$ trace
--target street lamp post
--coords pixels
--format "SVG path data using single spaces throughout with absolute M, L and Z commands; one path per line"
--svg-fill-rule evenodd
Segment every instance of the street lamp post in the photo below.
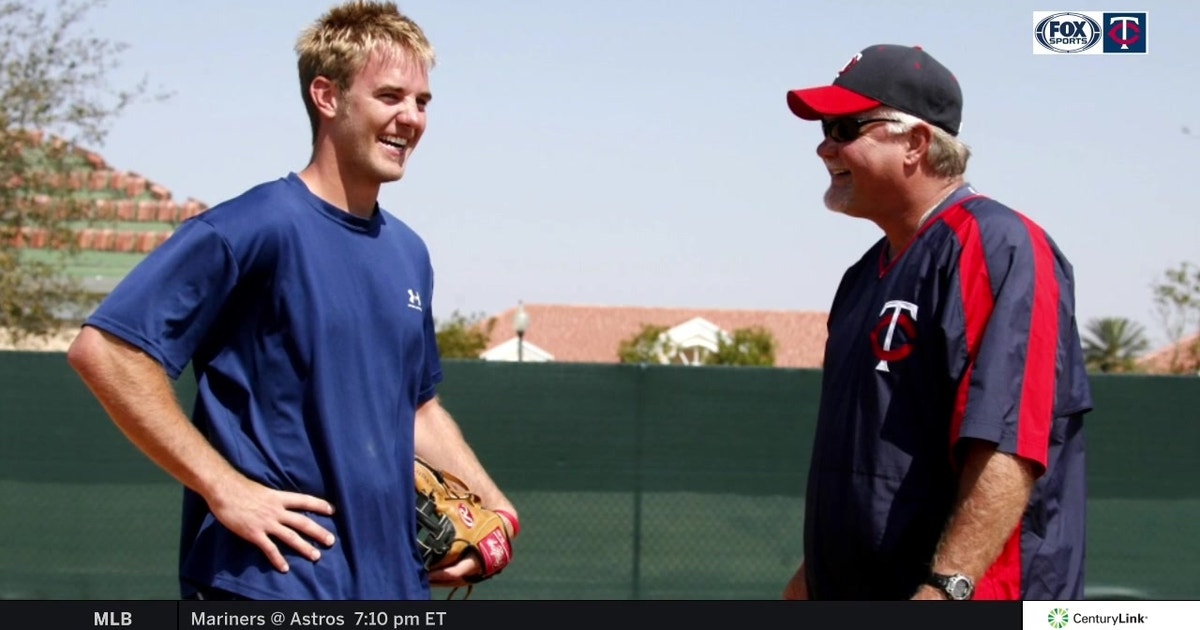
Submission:
M 523 306 L 523 302 L 519 302 L 517 311 L 514 317 L 514 328 L 516 332 L 518 340 L 517 349 L 517 358 L 518 362 L 523 362 L 523 339 L 529 325 L 529 317 Z

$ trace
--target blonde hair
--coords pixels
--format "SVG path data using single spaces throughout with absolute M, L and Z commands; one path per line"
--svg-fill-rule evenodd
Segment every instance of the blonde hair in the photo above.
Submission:
M 862 117 L 872 117 L 890 118 L 896 121 L 887 123 L 885 128 L 890 135 L 904 135 L 917 125 L 926 125 L 931 129 L 932 137 L 926 160 L 932 171 L 940 177 L 951 178 L 962 176 L 965 172 L 971 153 L 970 148 L 960 140 L 946 131 L 915 116 L 889 107 L 882 107 Z
M 354 76 L 365 65 L 369 55 L 378 48 L 395 49 L 406 52 L 430 69 L 435 65 L 434 49 L 419 26 L 412 20 L 400 12 L 395 3 L 360 0 L 352 0 L 332 8 L 303 31 L 295 45 L 302 97 L 310 120 L 314 143 L 318 127 L 318 115 L 309 91 L 312 81 L 319 76 L 327 78 L 341 90 L 348 89 Z

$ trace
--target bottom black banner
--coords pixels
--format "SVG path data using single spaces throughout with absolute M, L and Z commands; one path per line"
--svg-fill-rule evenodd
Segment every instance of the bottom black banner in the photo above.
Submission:
M 672 625 L 691 624 L 707 628 L 739 628 L 779 624 L 786 627 L 832 628 L 964 627 L 974 630 L 1005 630 L 1022 627 L 1022 604 L 1018 602 L 797 602 L 773 601 L 460 601 L 390 602 L 363 601 L 311 602 L 75 601 L 0 601 L 0 627 L 9 630 L 75 630 L 101 628 L 172 630 L 227 630 L 251 628 L 359 628 L 366 629 L 503 627 L 510 623 L 523 628 L 606 627 L 654 623 L 661 616 Z

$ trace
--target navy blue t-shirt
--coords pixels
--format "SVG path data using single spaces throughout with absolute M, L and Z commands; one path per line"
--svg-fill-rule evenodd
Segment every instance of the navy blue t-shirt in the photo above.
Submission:
M 129 274 L 86 322 L 136 345 L 162 364 L 173 380 L 191 363 L 199 386 L 192 421 L 239 472 L 271 488 L 326 498 L 336 508 L 333 517 L 308 514 L 337 538 L 315 563 L 279 542 L 291 571 L 278 573 L 258 548 L 236 536 L 215 520 L 202 498 L 185 488 L 180 553 L 181 594 L 188 597 L 197 586 L 212 586 L 255 599 L 429 599 L 429 589 L 416 546 L 414 495 L 414 418 L 417 407 L 434 397 L 441 375 L 431 309 L 433 275 L 427 248 L 420 237 L 396 217 L 378 209 L 369 220 L 356 217 L 322 201 L 294 174 L 256 187 L 189 220 Z
M 912 596 L 928 576 L 935 550 L 957 498 L 962 437 L 986 440 L 999 450 L 1034 462 L 1039 474 L 1029 506 L 998 560 L 977 583 L 976 599 L 1082 599 L 1086 498 L 1082 417 L 1093 405 L 1075 321 L 1073 268 L 1042 229 L 1022 215 L 964 185 L 939 206 L 906 250 L 889 263 L 884 238 L 843 276 L 829 315 L 822 390 L 806 500 L 805 559 L 810 593 L 815 599 L 902 600 Z

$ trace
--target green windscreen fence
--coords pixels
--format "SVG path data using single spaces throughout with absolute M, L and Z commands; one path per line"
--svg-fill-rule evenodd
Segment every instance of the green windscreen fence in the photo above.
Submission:
M 478 455 L 522 512 L 522 535 L 514 544 L 515 561 L 500 577 L 476 587 L 472 599 L 776 599 L 800 559 L 804 485 L 820 381 L 818 371 L 747 368 L 447 362 L 441 395 Z M 59 354 L 0 353 L 0 599 L 172 599 L 178 596 L 176 570 L 180 487 L 129 445 Z M 1200 378 L 1094 377 L 1096 410 L 1088 419 L 1089 514 L 1088 597 L 1194 599 L 1200 596 L 1200 546 L 1193 540 L 1200 515 Z M 187 374 L 176 386 L 181 400 L 190 409 L 195 387 Z

